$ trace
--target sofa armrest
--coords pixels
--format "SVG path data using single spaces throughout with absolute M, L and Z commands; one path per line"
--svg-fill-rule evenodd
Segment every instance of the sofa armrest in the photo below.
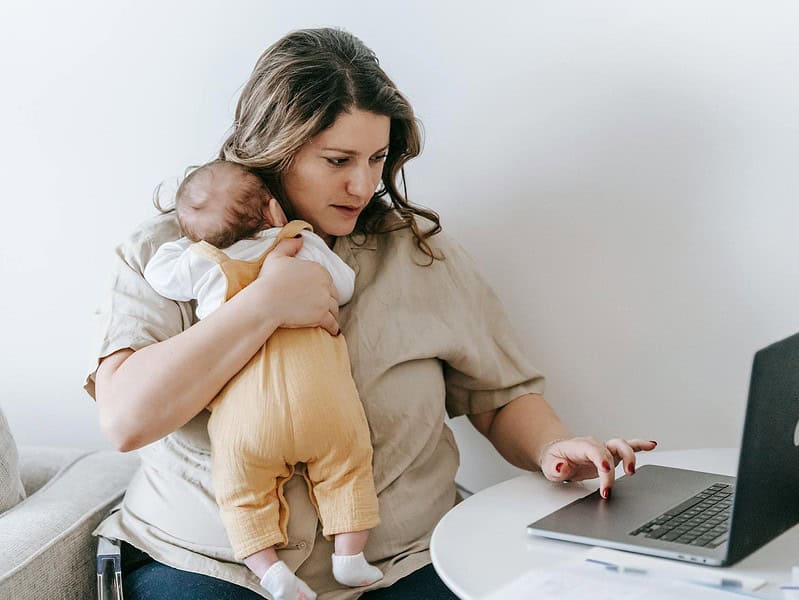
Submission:
M 44 446 L 22 446 L 18 447 L 19 459 L 19 471 L 27 496 L 32 495 L 52 479 L 57 476 L 59 472 L 73 463 L 78 459 L 91 453 L 90 450 L 71 448 Z
M 96 541 L 91 534 L 113 505 L 119 500 L 138 465 L 138 457 L 110 451 L 100 451 L 78 456 L 40 489 L 28 498 L 0 516 L 0 598 L 12 598 L 21 600 L 46 599 L 81 600 L 95 597 L 96 573 Z

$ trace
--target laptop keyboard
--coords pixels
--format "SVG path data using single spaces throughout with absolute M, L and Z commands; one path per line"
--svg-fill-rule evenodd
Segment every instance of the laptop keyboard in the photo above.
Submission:
M 726 542 L 728 537 L 729 521 L 733 497 L 733 486 L 729 484 L 716 483 L 631 532 L 630 535 L 646 535 L 644 537 L 710 548 L 714 548 Z

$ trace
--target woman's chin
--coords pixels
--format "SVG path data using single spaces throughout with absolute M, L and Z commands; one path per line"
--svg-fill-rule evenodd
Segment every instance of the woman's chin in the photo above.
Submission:
M 333 223 L 323 228 L 325 229 L 324 234 L 334 237 L 341 237 L 349 235 L 353 232 L 357 221 L 353 219 L 351 222 L 341 223 Z

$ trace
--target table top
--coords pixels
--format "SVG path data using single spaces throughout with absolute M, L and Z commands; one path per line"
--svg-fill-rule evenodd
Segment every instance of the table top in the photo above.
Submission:
M 528 524 L 597 489 L 598 480 L 564 484 L 551 484 L 539 473 L 529 473 L 487 488 L 464 500 L 445 515 L 434 530 L 431 542 L 431 554 L 434 567 L 446 585 L 464 600 L 481 598 L 533 568 L 558 564 L 586 551 L 588 546 L 530 536 L 525 530 Z M 756 592 L 779 598 L 779 587 L 790 580 L 791 566 L 799 565 L 799 526 L 795 526 L 730 569 L 739 574 L 765 579 L 768 583 Z M 638 465 L 656 464 L 735 476 L 739 450 L 730 448 L 640 453 L 637 458 Z M 619 466 L 617 476 L 622 474 Z

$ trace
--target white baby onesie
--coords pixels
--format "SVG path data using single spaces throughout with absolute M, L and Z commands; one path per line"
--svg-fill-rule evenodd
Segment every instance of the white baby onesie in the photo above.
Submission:
M 227 281 L 219 265 L 191 249 L 194 243 L 186 237 L 161 245 L 145 268 L 144 277 L 157 293 L 169 299 L 180 301 L 197 300 L 196 316 L 200 319 L 205 318 L 225 301 Z M 342 259 L 335 254 L 319 236 L 307 230 L 302 230 L 303 246 L 296 256 L 301 259 L 317 262 L 330 272 L 339 297 L 339 304 L 343 305 L 351 299 L 354 291 L 355 273 Z M 251 239 L 240 240 L 221 251 L 233 259 L 249 261 L 260 257 L 272 244 L 281 230 L 277 227 L 261 231 Z

